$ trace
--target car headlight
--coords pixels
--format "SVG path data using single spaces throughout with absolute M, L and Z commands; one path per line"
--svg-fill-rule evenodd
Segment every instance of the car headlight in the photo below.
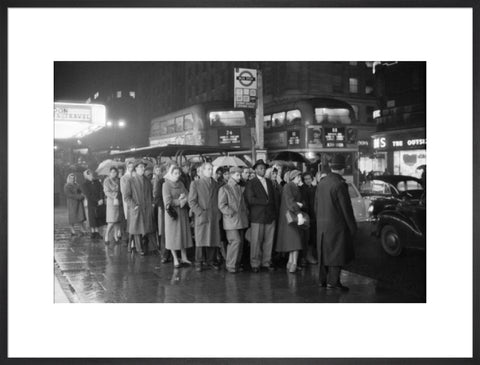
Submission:
M 374 207 L 373 204 L 370 204 L 370 205 L 368 209 L 368 214 L 371 216 L 373 216 L 374 211 Z

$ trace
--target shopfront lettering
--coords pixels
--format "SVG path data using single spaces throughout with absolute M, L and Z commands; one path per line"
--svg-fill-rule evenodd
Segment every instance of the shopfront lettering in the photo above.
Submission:
M 386 146 L 386 139 L 385 137 L 382 137 L 378 138 L 374 138 L 373 141 L 373 148 L 376 149 L 381 148 L 385 148 Z
M 410 146 L 421 146 L 426 145 L 426 139 L 409 139 L 411 140 L 407 140 L 407 145 Z
M 395 147 L 403 147 L 403 141 L 401 140 L 399 141 L 392 141 L 392 146 Z

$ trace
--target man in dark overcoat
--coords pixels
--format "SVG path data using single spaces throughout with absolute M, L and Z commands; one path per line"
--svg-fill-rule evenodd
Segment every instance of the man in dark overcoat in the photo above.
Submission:
M 246 184 L 245 195 L 250 214 L 251 229 L 250 262 L 253 272 L 257 273 L 261 268 L 267 270 L 274 270 L 271 260 L 275 231 L 275 226 L 277 211 L 276 195 L 271 180 L 265 178 L 265 173 L 268 166 L 263 160 L 258 160 L 253 167 L 257 175 Z
M 329 289 L 349 290 L 348 288 L 342 285 L 340 281 L 340 276 L 341 268 L 354 258 L 353 241 L 357 228 L 347 184 L 342 176 L 345 168 L 345 159 L 343 155 L 335 155 L 332 159 L 330 166 L 331 172 L 318 183 L 315 199 L 315 211 L 317 223 L 317 245 L 318 257 L 320 265 L 319 280 L 320 286 Z
M 124 199 L 128 206 L 128 232 L 134 236 L 134 243 L 136 251 L 142 255 L 147 254 L 149 243 L 151 250 L 156 250 L 156 241 L 154 236 L 156 231 L 154 224 L 153 203 L 153 198 L 152 185 L 150 180 L 144 176 L 146 164 L 141 159 L 134 164 L 135 174 L 128 181 L 125 191 Z M 141 238 L 149 237 L 148 243 Z M 130 242 L 129 244 L 129 252 L 131 249 Z

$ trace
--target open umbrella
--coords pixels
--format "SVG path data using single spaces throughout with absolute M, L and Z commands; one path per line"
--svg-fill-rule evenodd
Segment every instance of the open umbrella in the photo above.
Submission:
M 420 170 L 424 170 L 425 172 L 426 168 L 426 165 L 424 164 L 422 165 L 420 165 L 415 169 Z
M 271 160 L 289 161 L 304 163 L 305 163 L 307 164 L 311 162 L 303 156 L 299 153 L 290 151 L 282 151 L 275 155 Z
M 124 165 L 126 164 L 120 161 L 116 161 L 109 159 L 108 159 L 101 162 L 96 170 L 97 175 L 109 175 L 110 170 L 113 166 L 117 168 L 126 166 Z
M 217 158 L 211 163 L 215 166 L 229 166 L 244 167 L 248 166 L 242 160 L 237 157 L 233 156 L 221 156 Z

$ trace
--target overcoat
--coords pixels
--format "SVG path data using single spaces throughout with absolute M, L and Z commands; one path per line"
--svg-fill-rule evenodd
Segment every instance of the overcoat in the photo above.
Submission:
M 298 187 L 295 183 L 291 182 L 285 185 L 282 190 L 281 201 L 278 222 L 276 246 L 275 250 L 278 252 L 288 252 L 302 249 L 302 237 L 299 229 L 296 224 L 288 224 L 286 216 L 287 211 L 288 211 L 295 215 L 301 212 L 301 209 L 297 202 L 305 205 Z
M 197 247 L 220 247 L 220 223 L 221 213 L 218 207 L 218 199 L 219 183 L 212 178 L 207 178 L 203 177 L 197 180 L 191 182 L 188 200 L 189 205 L 195 216 L 195 243 Z
M 154 226 L 153 201 L 152 185 L 149 179 L 142 175 L 134 175 L 129 178 L 126 186 L 124 199 L 128 207 L 128 216 L 127 220 L 128 224 L 128 229 L 129 234 L 143 234 L 154 233 L 156 230 Z M 139 209 L 134 209 L 137 205 Z
M 64 192 L 66 196 L 67 207 L 68 213 L 68 221 L 70 225 L 83 222 L 86 220 L 83 202 L 84 197 L 82 193 L 79 185 L 75 183 L 67 183 L 64 187 Z
M 123 201 L 123 205 L 124 215 L 127 220 L 128 218 L 128 206 L 125 201 L 125 192 L 127 188 L 128 182 L 132 175 L 127 173 L 120 178 L 120 189 L 122 196 Z
M 334 173 L 330 173 L 321 180 L 317 186 L 315 198 L 315 210 L 317 225 L 317 242 L 319 253 L 324 257 L 319 257 L 319 261 L 328 266 L 344 266 L 354 258 L 353 238 L 357 231 L 357 227 L 353 212 L 351 201 L 348 191 L 348 187 L 344 179 L 338 174 Z
M 181 181 L 174 182 L 165 178 L 162 188 L 163 192 L 163 202 L 165 207 L 173 207 L 177 213 L 177 218 L 173 219 L 169 214 L 165 214 L 165 237 L 166 249 L 175 250 L 185 249 L 193 246 L 190 226 L 188 214 L 188 207 L 186 204 L 182 207 L 179 200 L 181 194 L 189 195 L 187 190 Z
M 276 219 L 277 211 L 276 194 L 274 190 L 273 185 L 270 179 L 266 179 L 268 195 L 258 177 L 255 177 L 248 181 L 245 190 L 245 197 L 248 205 L 250 222 L 255 223 L 267 224 L 271 223 Z
M 98 208 L 98 200 L 104 200 L 104 196 L 103 187 L 99 180 L 94 179 L 91 181 L 87 180 L 81 185 L 81 189 L 86 198 L 87 202 L 87 208 L 88 222 L 89 226 L 93 228 L 98 227 L 105 225 L 105 217 L 104 212 L 102 207 Z
M 227 184 L 224 185 L 219 189 L 218 206 L 223 216 L 223 228 L 226 230 L 234 230 L 247 228 L 249 224 L 248 219 L 248 212 L 241 186 L 231 178 L 230 178 Z
M 106 223 L 115 223 L 120 222 L 124 220 L 123 204 L 123 200 L 120 189 L 120 179 L 118 178 L 112 179 L 111 177 L 107 177 L 104 181 L 103 185 L 106 198 Z M 116 198 L 118 202 L 117 206 L 114 203 Z

